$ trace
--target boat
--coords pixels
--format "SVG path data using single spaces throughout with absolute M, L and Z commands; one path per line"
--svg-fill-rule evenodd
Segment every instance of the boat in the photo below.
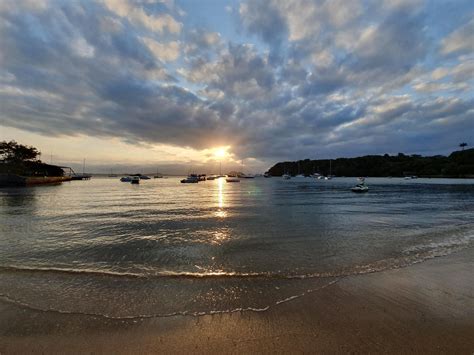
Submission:
M 365 183 L 365 179 L 364 178 L 360 178 L 358 179 L 359 183 L 357 185 L 351 188 L 351 191 L 359 193 L 366 192 L 368 192 L 369 189 Z
M 144 175 L 140 175 L 139 178 L 139 179 L 144 180 L 152 179 L 148 176 Z
M 282 175 L 282 178 L 287 180 L 291 179 L 291 176 L 288 174 L 286 173 Z
M 139 184 L 140 182 L 140 176 L 133 176 L 131 179 L 131 184 Z
M 120 180 L 122 182 L 130 182 L 132 181 L 132 177 L 128 176 L 124 177 L 121 177 Z
M 194 174 L 190 174 L 184 179 L 180 180 L 181 183 L 197 183 L 199 182 L 199 178 L 198 175 Z
M 226 182 L 230 183 L 235 182 L 240 182 L 240 179 L 237 177 L 232 177 L 230 176 L 226 178 Z
M 332 171 L 332 160 L 328 161 L 330 162 L 329 173 L 326 177 L 323 178 L 326 180 L 331 180 L 333 178 Z
M 214 175 L 209 175 L 211 176 L 207 176 L 206 179 L 207 180 L 214 180 L 218 177 Z
M 263 176 L 266 178 L 271 178 L 272 176 L 269 172 L 265 172 Z

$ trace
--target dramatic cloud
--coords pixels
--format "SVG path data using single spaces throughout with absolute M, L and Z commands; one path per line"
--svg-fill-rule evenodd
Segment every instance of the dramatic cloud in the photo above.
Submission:
M 473 73 L 474 69 L 474 4 L 461 0 L 453 11 L 445 11 L 446 4 L 437 1 L 371 0 L 361 1 L 251 0 L 228 6 L 197 2 L 182 3 L 121 0 L 72 1 L 24 1 L 0 3 L 0 116 L 2 126 L 51 137 L 87 136 L 119 140 L 138 145 L 171 146 L 197 150 L 229 145 L 235 159 L 254 158 L 263 165 L 283 159 L 393 152 L 448 153 L 461 141 L 471 140 L 474 129 Z

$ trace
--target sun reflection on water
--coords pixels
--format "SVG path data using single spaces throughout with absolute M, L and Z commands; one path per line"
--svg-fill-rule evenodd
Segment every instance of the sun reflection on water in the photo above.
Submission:
M 218 180 L 217 178 L 217 203 L 218 209 L 215 213 L 215 216 L 219 218 L 223 218 L 227 217 L 227 213 L 224 209 L 224 180 L 223 178 L 219 178 Z

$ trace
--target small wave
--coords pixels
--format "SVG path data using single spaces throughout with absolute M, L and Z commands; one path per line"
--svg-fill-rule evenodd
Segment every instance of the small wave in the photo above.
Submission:
M 432 242 L 423 244 L 415 245 L 405 249 L 403 254 L 408 254 L 416 252 L 429 252 L 440 253 L 452 251 L 454 249 L 459 249 L 464 247 L 469 246 L 474 239 L 474 234 L 455 236 L 446 240 L 436 242 Z
M 314 289 L 309 289 L 302 293 L 297 295 L 291 296 L 281 300 L 278 300 L 267 306 L 258 308 L 254 307 L 238 307 L 230 309 L 201 311 L 181 311 L 168 313 L 146 314 L 123 316 L 118 316 L 107 314 L 89 312 L 71 311 L 52 308 L 44 308 L 21 301 L 4 294 L 0 294 L 0 298 L 4 301 L 19 307 L 41 312 L 50 312 L 69 315 L 87 316 L 118 320 L 134 320 L 154 318 L 163 318 L 181 316 L 189 316 L 198 317 L 207 315 L 228 314 L 242 312 L 264 312 L 275 306 L 300 298 L 308 294 L 321 290 L 334 284 L 341 279 L 336 279 L 324 285 Z
M 31 266 L 5 265 L 0 265 L 0 272 L 48 273 L 86 275 L 102 277 L 116 277 L 146 279 L 173 278 L 194 279 L 217 279 L 221 278 L 250 279 L 284 279 L 288 280 L 297 279 L 326 278 L 343 277 L 378 272 L 406 267 L 415 264 L 437 257 L 448 255 L 471 246 L 474 239 L 474 234 L 468 234 L 468 235 L 456 236 L 446 240 L 416 245 L 403 249 L 400 256 L 376 261 L 367 264 L 357 265 L 353 265 L 349 267 L 326 272 L 318 272 L 302 274 L 267 272 L 245 272 L 218 270 L 208 270 L 197 266 L 201 271 L 197 272 L 185 271 L 172 271 L 168 270 L 154 271 L 147 269 L 140 272 L 135 272 L 91 269 L 85 268 L 74 268 Z

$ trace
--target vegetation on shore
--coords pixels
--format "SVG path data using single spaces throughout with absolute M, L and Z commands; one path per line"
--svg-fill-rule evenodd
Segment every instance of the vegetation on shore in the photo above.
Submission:
M 63 176 L 65 171 L 60 167 L 44 163 L 38 158 L 41 154 L 36 148 L 19 144 L 15 141 L 2 141 L 0 144 L 0 173 L 14 174 L 24 176 Z
M 383 155 L 371 155 L 353 158 L 340 158 L 331 160 L 331 173 L 336 176 L 361 176 L 384 177 L 391 176 L 395 177 L 410 176 L 416 175 L 422 177 L 451 177 L 455 178 L 468 177 L 474 177 L 474 148 L 460 151 L 456 151 L 447 156 L 438 155 L 424 157 L 420 155 L 406 155 L 402 153 L 392 156 L 387 154 Z M 318 173 L 324 175 L 329 175 L 330 171 L 330 159 L 314 160 L 306 159 L 292 162 L 280 162 L 271 167 L 268 172 L 273 176 L 280 176 L 286 173 L 293 175 L 300 174 L 309 175 L 314 173 Z

